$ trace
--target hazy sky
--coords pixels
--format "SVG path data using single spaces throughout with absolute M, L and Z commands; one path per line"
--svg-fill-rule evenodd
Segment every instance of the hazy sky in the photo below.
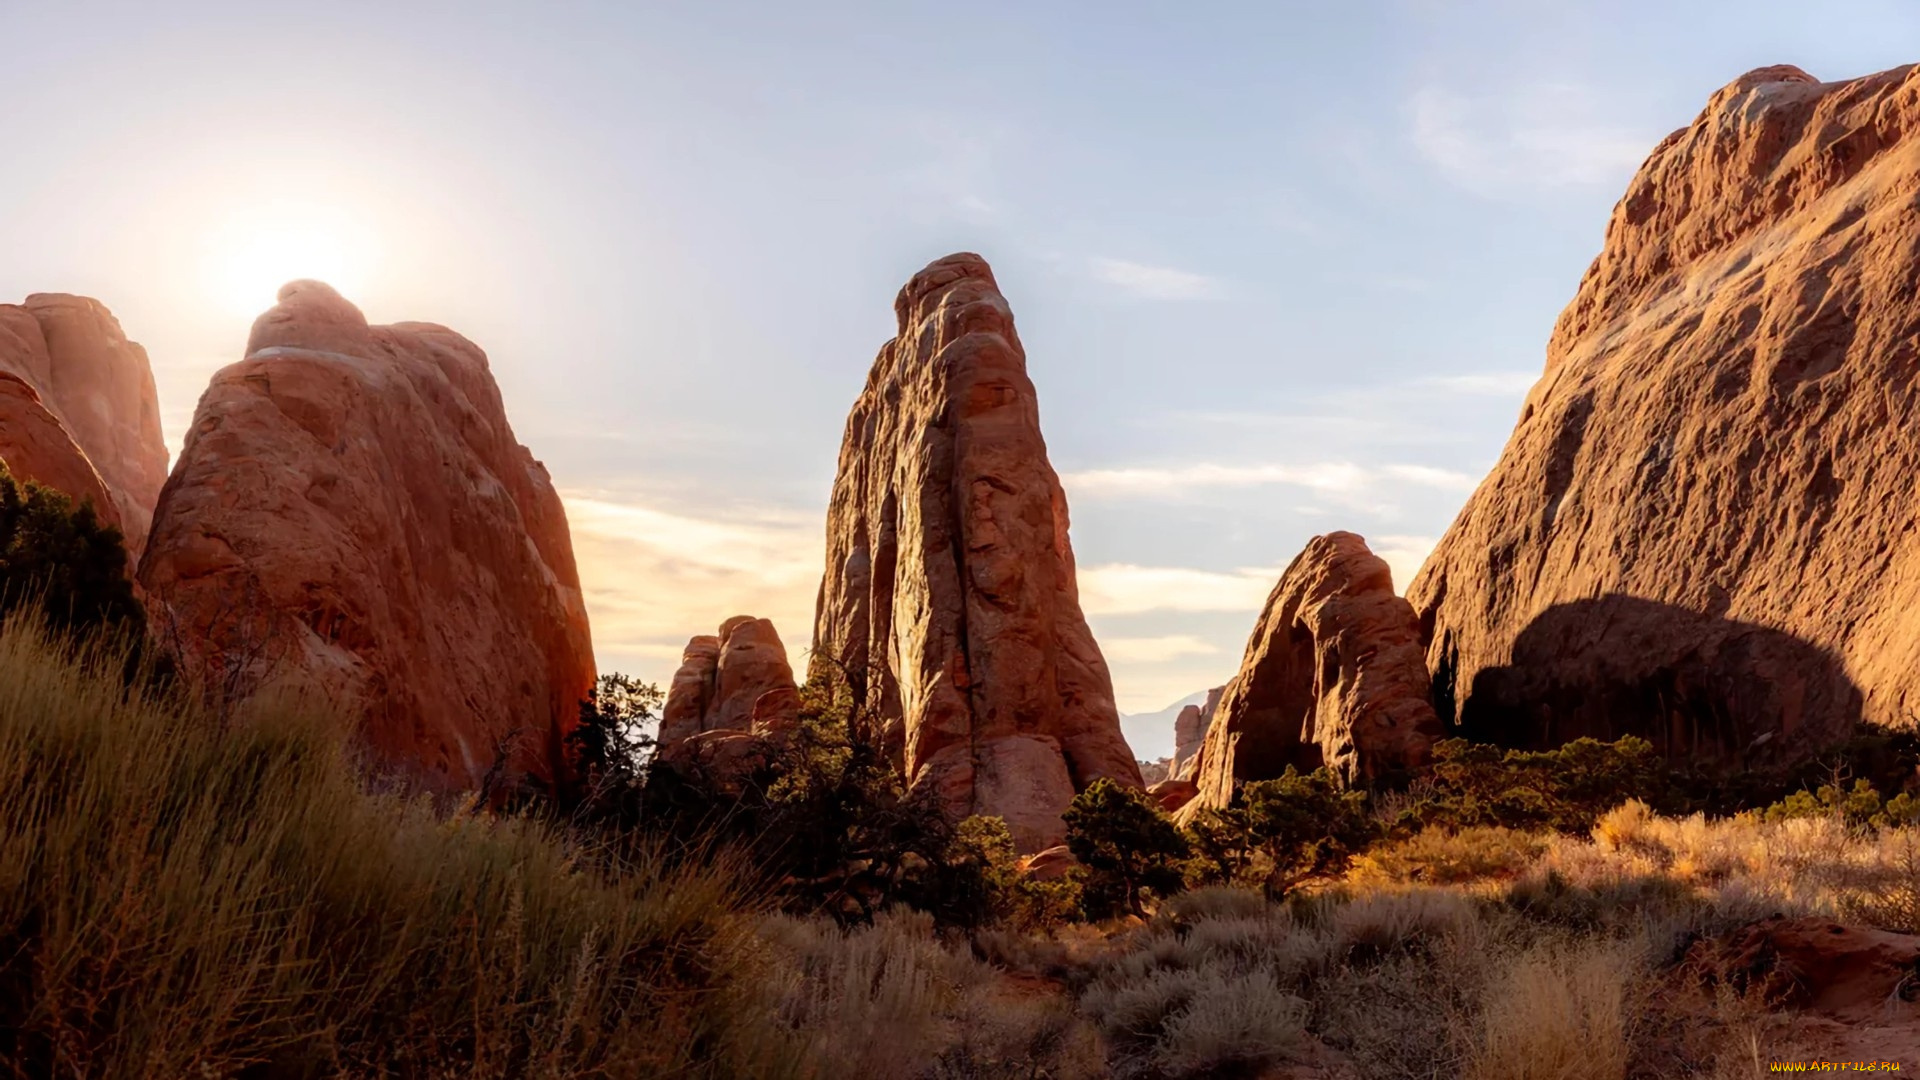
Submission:
M 1838 80 L 1920 59 L 1920 3 L 1707 2 L 992 3 L 138 3 L 0 3 L 7 58 L 0 66 L 0 299 L 63 290 L 99 296 L 154 356 L 168 438 L 176 447 L 210 373 L 241 355 L 249 322 L 289 277 L 328 278 L 376 319 L 448 323 L 488 350 L 518 436 L 545 460 L 569 504 L 601 667 L 665 681 L 686 639 L 739 612 L 773 617 L 800 666 L 821 566 L 823 519 L 843 420 L 892 321 L 892 295 L 912 272 L 945 252 L 974 249 L 992 261 L 1025 341 L 1052 458 L 1068 489 L 1084 604 L 1112 666 L 1123 711 L 1147 711 L 1231 676 L 1264 594 L 1310 535 L 1340 527 L 1364 533 L 1404 581 L 1502 447 L 1555 317 L 1598 247 L 1610 208 L 1645 152 L 1742 71 L 1783 62 Z

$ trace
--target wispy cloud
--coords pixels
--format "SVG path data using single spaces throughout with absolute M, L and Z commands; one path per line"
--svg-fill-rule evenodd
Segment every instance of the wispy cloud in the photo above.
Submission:
M 1181 634 L 1152 637 L 1113 637 L 1101 639 L 1099 643 L 1103 654 L 1110 663 L 1141 664 L 1162 663 L 1187 657 L 1216 655 L 1222 651 L 1218 646 L 1196 636 Z
M 1176 465 L 1086 470 L 1063 475 L 1062 481 L 1076 497 L 1169 495 L 1205 489 L 1230 489 L 1285 485 L 1334 494 L 1356 494 L 1392 481 L 1469 492 L 1477 483 L 1476 477 L 1449 470 L 1413 464 L 1392 464 L 1371 467 L 1347 462 L 1253 465 L 1205 462 Z
M 824 536 L 818 517 L 779 510 L 754 511 L 727 517 L 702 517 L 678 513 L 593 492 L 565 492 L 564 499 L 592 626 L 597 659 L 602 670 L 625 670 L 656 681 L 670 675 L 689 636 L 711 632 L 730 615 L 747 614 L 773 619 L 796 667 L 810 641 L 813 604 L 824 560 Z
M 1519 189 L 1550 189 L 1593 185 L 1622 186 L 1657 141 L 1657 134 L 1639 130 L 1608 114 L 1608 98 L 1586 87 L 1566 82 L 1519 87 L 1499 96 L 1469 96 L 1435 84 L 1416 90 L 1409 103 L 1410 137 L 1415 149 L 1452 181 L 1478 194 L 1493 196 Z
M 1438 540 L 1429 536 L 1411 536 L 1385 535 L 1374 540 L 1370 547 L 1389 566 L 1395 590 L 1403 595 Z
M 1117 563 L 1078 568 L 1077 577 L 1083 610 L 1091 617 L 1161 612 L 1227 612 L 1258 611 L 1280 575 L 1281 568 L 1241 568 L 1228 573 L 1181 567 L 1153 567 Z
M 1509 396 L 1518 397 L 1525 394 L 1541 376 L 1537 371 L 1513 371 L 1509 372 L 1491 372 L 1429 377 L 1418 380 L 1417 385 L 1426 388 L 1465 395 L 1482 396 Z
M 1221 285 L 1217 279 L 1201 274 L 1175 268 L 1107 258 L 1095 258 L 1090 261 L 1090 271 L 1096 279 L 1119 288 L 1138 297 L 1159 300 L 1185 300 L 1206 298 L 1219 295 Z

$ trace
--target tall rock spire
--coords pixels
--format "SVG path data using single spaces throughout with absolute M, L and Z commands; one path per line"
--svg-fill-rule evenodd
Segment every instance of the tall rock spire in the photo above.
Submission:
M 1060 814 L 1076 793 L 1101 776 L 1140 787 L 1139 767 L 1121 734 L 1108 669 L 1080 611 L 1064 493 L 1047 458 L 1037 401 L 1009 307 L 984 259 L 964 252 L 940 259 L 912 277 L 896 298 L 897 334 L 881 350 L 847 421 L 828 518 L 827 562 L 814 629 L 813 674 L 844 681 L 880 724 L 889 750 L 915 785 L 932 789 L 951 814 L 1003 816 L 1023 851 L 1051 846 L 1065 836 Z

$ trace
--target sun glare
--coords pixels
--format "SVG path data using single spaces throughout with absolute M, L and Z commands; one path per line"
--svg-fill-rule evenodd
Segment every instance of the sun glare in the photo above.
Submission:
M 351 300 L 361 300 L 361 291 L 368 285 L 379 254 L 373 232 L 342 208 L 325 204 L 277 203 L 233 213 L 206 233 L 201 273 L 208 297 L 232 315 L 255 315 L 273 305 L 278 288 L 289 281 L 306 278 L 324 281 Z

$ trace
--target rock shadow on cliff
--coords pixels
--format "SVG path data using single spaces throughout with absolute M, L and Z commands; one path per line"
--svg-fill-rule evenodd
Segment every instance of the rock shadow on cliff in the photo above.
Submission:
M 1620 593 L 1551 606 L 1531 621 L 1516 639 L 1509 663 L 1478 671 L 1460 699 L 1456 735 L 1522 749 L 1548 749 L 1585 736 L 1608 741 L 1627 735 L 1645 737 L 1668 759 L 1716 768 L 1768 766 L 1845 739 L 1859 726 L 1863 696 L 1836 656 L 1820 646 L 1775 629 Z M 1443 644 L 1434 681 L 1436 704 L 1443 719 L 1455 715 L 1449 696 L 1459 692 L 1448 676 L 1453 650 Z

